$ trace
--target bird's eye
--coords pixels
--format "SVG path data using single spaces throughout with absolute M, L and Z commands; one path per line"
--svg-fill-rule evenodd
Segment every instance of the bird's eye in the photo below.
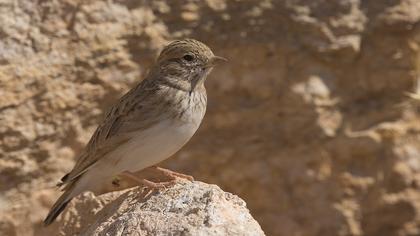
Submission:
M 192 55 L 188 54 L 187 54 L 183 56 L 183 59 L 187 61 L 193 61 L 194 57 Z

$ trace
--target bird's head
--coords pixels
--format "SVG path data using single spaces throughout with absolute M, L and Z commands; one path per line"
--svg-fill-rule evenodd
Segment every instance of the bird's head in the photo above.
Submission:
M 162 80 L 178 88 L 192 92 L 197 88 L 202 86 L 207 76 L 215 65 L 227 59 L 220 57 L 214 55 L 210 48 L 203 43 L 193 39 L 186 39 L 182 40 L 177 40 L 172 42 L 163 49 L 158 58 L 154 70 L 158 72 L 159 75 L 154 75 Z

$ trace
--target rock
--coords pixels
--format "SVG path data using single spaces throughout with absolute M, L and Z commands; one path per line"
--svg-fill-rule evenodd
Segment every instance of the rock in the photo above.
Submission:
M 216 236 L 223 235 L 249 235 L 256 236 L 264 234 L 260 226 L 251 216 L 244 201 L 231 193 L 223 192 L 219 187 L 199 182 L 192 182 L 184 181 L 178 183 L 174 186 L 156 193 L 150 193 L 138 187 L 123 191 L 108 193 L 97 197 L 91 193 L 85 193 L 74 200 L 59 221 L 54 224 L 59 225 L 60 235 L 192 235 L 212 235 Z

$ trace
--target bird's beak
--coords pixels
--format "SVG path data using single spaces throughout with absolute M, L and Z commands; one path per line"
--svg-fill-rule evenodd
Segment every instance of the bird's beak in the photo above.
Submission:
M 203 68 L 204 69 L 210 69 L 216 65 L 221 64 L 219 63 L 225 62 L 228 60 L 222 57 L 216 56 L 212 56 L 209 61 Z M 191 89 L 190 93 L 195 90 L 196 86 L 201 83 L 203 83 L 206 77 L 205 75 L 204 77 L 200 77 L 194 78 L 191 82 Z
M 224 62 L 225 62 L 229 61 L 225 58 L 218 56 L 214 56 L 210 59 L 209 63 L 209 67 L 210 66 L 212 67 Z

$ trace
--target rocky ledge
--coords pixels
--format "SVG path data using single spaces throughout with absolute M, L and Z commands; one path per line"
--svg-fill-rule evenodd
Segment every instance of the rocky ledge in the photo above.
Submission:
M 218 186 L 197 182 L 182 181 L 171 187 L 157 192 L 151 193 L 140 187 L 104 194 L 96 197 L 93 193 L 86 193 L 73 200 L 67 209 L 53 227 L 58 227 L 61 235 L 254 235 L 265 235 L 260 226 L 252 217 L 244 201 L 235 195 L 222 191 Z

